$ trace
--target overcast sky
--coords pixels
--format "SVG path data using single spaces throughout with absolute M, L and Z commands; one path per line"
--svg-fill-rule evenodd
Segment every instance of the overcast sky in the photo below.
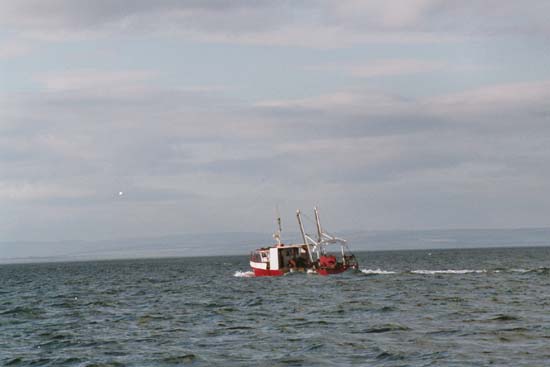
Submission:
M 0 240 L 101 239 L 185 233 L 235 231 L 269 232 L 274 226 L 273 217 L 277 204 L 289 229 L 296 232 L 293 213 L 298 206 L 305 210 L 319 204 L 325 224 L 333 230 L 422 228 L 539 227 L 550 225 L 550 1 L 519 1 L 485 0 L 299 1 L 53 0 L 0 0 Z

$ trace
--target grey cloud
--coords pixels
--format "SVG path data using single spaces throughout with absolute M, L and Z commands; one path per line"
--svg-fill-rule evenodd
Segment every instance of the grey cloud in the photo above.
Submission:
M 222 159 L 213 161 L 199 166 L 198 169 L 221 174 L 252 175 L 264 177 L 272 176 L 276 172 L 285 175 L 287 175 L 291 173 L 288 168 L 289 156 L 274 155 L 269 157 L 257 158 L 231 159 Z
M 80 70 L 34 76 L 35 89 L 0 95 L 0 231 L 5 238 L 41 237 L 69 238 L 125 236 L 207 231 L 271 229 L 270 209 L 282 200 L 294 207 L 320 202 L 327 213 L 336 213 L 330 226 L 347 228 L 365 225 L 382 228 L 402 225 L 419 227 L 469 225 L 540 225 L 548 215 L 550 174 L 546 167 L 550 157 L 550 82 L 518 83 L 429 98 L 405 98 L 373 90 L 353 89 L 299 100 L 252 102 L 231 97 L 258 91 L 252 99 L 281 84 L 259 88 L 247 73 L 236 78 L 247 91 L 212 88 L 177 88 L 158 85 L 159 73 L 153 70 L 123 71 Z M 465 39 L 506 35 L 548 35 L 548 3 L 540 1 L 525 2 L 408 0 L 384 1 L 135 1 L 1 1 L 0 26 L 16 41 L 32 38 L 63 40 L 68 38 L 168 36 L 173 39 L 328 48 L 371 42 L 452 42 Z M 309 52 L 298 55 L 295 65 L 357 57 L 365 51 L 356 49 L 338 55 L 332 52 Z M 425 70 L 426 64 L 396 62 L 390 69 L 360 70 L 364 76 Z M 334 78 L 324 78 L 313 84 L 298 79 L 287 86 L 289 92 L 302 93 L 335 84 Z M 0 49 L 0 57 L 16 58 L 33 46 L 49 47 L 32 40 L 23 51 L 14 41 Z M 447 44 L 441 49 L 423 49 L 427 56 L 450 50 Z M 19 69 L 25 72 L 42 60 L 38 57 Z M 100 45 L 94 42 L 79 44 L 88 49 Z M 520 78 L 519 68 L 505 78 Z M 78 52 L 61 45 L 72 58 Z M 435 89 L 419 85 L 419 94 Z M 373 52 L 385 52 L 393 47 L 382 46 Z M 59 67 L 71 68 L 74 58 Z M 452 84 L 452 78 L 436 82 Z M 50 68 L 52 60 L 40 67 Z M 272 93 L 286 93 L 284 88 Z
M 369 113 L 369 104 L 365 105 L 363 115 L 359 111 L 364 102 L 362 97 L 355 98 L 355 103 L 338 105 L 327 103 L 326 99 L 291 102 L 269 103 L 267 108 L 259 107 L 260 111 L 270 120 L 276 120 L 285 137 L 292 139 L 292 135 L 304 139 L 304 146 L 308 146 L 307 139 L 326 139 L 334 142 L 332 155 L 317 155 L 331 174 L 325 180 L 341 182 L 386 182 L 433 177 L 434 181 L 464 188 L 470 183 L 480 190 L 477 182 L 508 181 L 520 174 L 527 180 L 548 181 L 549 176 L 541 167 L 550 159 L 549 150 L 550 122 L 547 115 L 539 112 L 548 109 L 546 97 L 550 90 L 545 83 L 534 83 L 530 85 L 507 85 L 463 93 L 459 96 L 411 101 L 403 101 L 396 99 L 375 114 Z M 381 152 L 392 153 L 386 156 L 375 156 L 374 162 L 368 158 L 373 153 L 368 150 L 348 149 L 345 154 L 349 159 L 335 160 L 343 144 L 354 144 L 365 145 L 379 140 Z M 512 97 L 517 93 L 523 96 L 519 98 Z
M 208 41 L 238 43 L 294 45 L 316 47 L 339 47 L 343 44 L 373 42 L 379 39 L 397 42 L 435 42 L 439 40 L 450 40 L 473 36 L 497 36 L 501 34 L 549 34 L 550 30 L 545 14 L 550 13 L 550 7 L 545 1 L 535 0 L 519 3 L 485 0 L 481 1 L 451 2 L 433 0 L 383 1 L 278 1 L 160 1 L 104 1 L 64 0 L 50 1 L 23 0 L 11 2 L 5 2 L 0 5 L 0 23 L 13 29 L 35 37 L 60 38 L 108 34 L 141 35 L 149 33 L 164 32 Z
M 361 157 L 358 157 L 354 167 L 346 167 L 338 166 L 332 167 L 331 171 L 334 176 L 328 179 L 333 182 L 385 182 L 405 179 L 410 176 L 420 176 L 429 171 L 433 171 L 453 169 L 472 160 L 472 156 L 468 154 L 462 155 L 452 152 L 445 151 L 439 152 L 431 152 L 423 151 L 421 147 L 411 147 L 402 155 L 379 161 L 374 164 L 369 164 L 365 165 L 361 164 Z
M 55 207 L 71 208 L 76 208 L 105 205 L 113 205 L 124 206 L 128 204 L 143 203 L 149 202 L 154 204 L 160 202 L 175 203 L 183 201 L 189 202 L 193 202 L 200 198 L 199 195 L 182 190 L 166 189 L 148 188 L 129 186 L 123 186 L 124 191 L 117 191 L 106 185 L 101 185 L 94 193 L 74 197 L 58 196 L 53 196 L 36 200 L 34 201 L 37 206 L 44 205 Z
M 223 29 L 235 31 L 251 29 L 259 30 L 275 26 L 283 22 L 290 10 L 286 5 L 265 1 L 174 1 L 170 0 L 150 1 L 103 1 L 65 0 L 47 1 L 24 0 L 16 2 L 5 2 L 1 7 L 3 16 L 0 16 L 0 22 L 16 28 L 57 31 L 65 29 L 70 30 L 93 30 L 100 27 L 113 32 L 129 29 L 139 32 L 140 28 L 152 31 L 165 28 L 218 30 Z
M 459 33 L 466 35 L 475 35 L 496 36 L 504 34 L 520 34 L 527 33 L 547 35 L 550 30 L 546 16 L 550 11 L 550 5 L 545 0 L 532 0 L 520 3 L 514 2 L 504 2 L 496 0 L 470 0 L 457 2 L 440 0 L 400 0 L 391 2 L 380 1 L 370 2 L 326 2 L 324 17 L 325 21 L 329 23 L 343 24 L 360 29 L 376 29 L 383 30 L 400 29 L 412 31 L 442 32 Z
M 117 181 L 132 182 L 138 175 L 171 175 L 191 169 L 192 148 L 187 147 L 187 141 L 193 142 L 197 137 L 212 136 L 224 130 L 219 125 L 220 120 L 212 121 L 213 113 L 206 111 L 212 96 L 204 100 L 200 91 L 196 93 L 153 89 L 139 92 L 132 90 L 111 97 L 100 97 L 86 90 L 81 91 L 73 90 L 70 98 L 65 98 L 68 93 L 47 91 L 28 95 L 21 95 L 5 105 L 18 113 L 8 113 L 5 109 L 0 129 L 4 130 L 0 143 L 0 169 L 2 173 L 1 182 L 19 184 L 30 182 L 38 184 L 56 182 L 61 186 L 75 183 L 75 178 L 86 178 L 77 184 L 92 191 L 104 190 L 103 185 L 114 185 Z M 34 106 L 30 110 L 23 106 Z
M 315 139 L 361 137 L 368 137 L 415 134 L 421 132 L 441 129 L 446 127 L 444 120 L 435 116 L 425 115 L 411 115 L 407 116 L 399 114 L 394 116 L 377 114 L 371 115 L 367 113 L 364 115 L 356 114 L 351 116 L 345 113 L 328 113 L 318 112 L 311 114 L 298 123 L 294 118 L 291 122 L 279 122 L 278 127 L 281 135 L 288 139 L 301 139 L 304 135 L 309 139 Z
M 451 95 L 412 100 L 380 94 L 380 98 L 373 97 L 372 91 L 354 90 L 335 102 L 330 98 L 320 97 L 296 101 L 271 101 L 255 107 L 258 114 L 278 122 L 279 126 L 284 129 L 302 129 L 303 134 L 316 137 L 404 135 L 425 132 L 454 132 L 492 134 L 509 134 L 513 132 L 521 132 L 550 129 L 548 122 L 550 108 L 547 102 L 550 98 L 550 82 L 539 82 L 498 85 Z
M 458 2 L 435 2 L 430 10 L 432 23 L 440 29 L 458 29 L 470 33 L 480 33 L 488 35 L 509 34 L 537 33 L 548 34 L 550 27 L 547 16 L 550 11 L 550 4 L 545 1 L 537 0 L 520 3 L 516 2 L 504 2 L 496 0 L 487 0 L 481 1 L 470 0 Z
M 292 176 L 292 182 L 309 183 L 313 177 L 323 177 L 323 183 L 338 184 L 361 183 L 359 184 L 386 182 L 414 176 L 422 175 L 424 171 L 436 171 L 444 169 L 453 169 L 463 164 L 474 161 L 479 158 L 474 152 L 436 151 L 427 149 L 422 144 L 429 143 L 428 139 L 418 139 L 410 144 L 407 148 L 403 149 L 403 154 L 394 154 L 400 150 L 392 139 L 388 140 L 387 148 L 390 153 L 383 157 L 378 157 L 373 161 L 369 155 L 370 151 L 364 149 L 360 146 L 345 153 L 339 149 L 340 141 L 336 138 L 332 147 L 328 146 L 321 151 L 304 149 L 300 152 L 290 152 L 262 158 L 230 159 L 217 160 L 197 168 L 222 175 L 253 176 L 277 182 L 285 182 Z M 303 142 L 306 147 L 309 143 Z M 407 140 L 403 138 L 401 142 Z
M 421 225 L 420 219 L 411 220 L 402 209 L 404 202 L 415 208 L 435 208 L 421 220 L 441 224 L 445 206 L 455 205 L 464 218 L 472 205 L 480 205 L 478 219 L 489 216 L 492 207 L 506 208 L 498 200 L 535 202 L 550 178 L 543 166 L 550 159 L 548 147 L 550 133 L 545 114 L 533 121 L 532 111 L 544 111 L 547 85 L 521 85 L 522 98 L 510 105 L 510 95 L 519 89 L 508 86 L 437 99 L 410 100 L 394 96 L 375 96 L 373 91 L 356 90 L 334 97 L 251 105 L 231 100 L 222 94 L 183 92 L 169 88 L 134 86 L 103 96 L 92 89 L 45 91 L 4 100 L 1 128 L 14 128 L 22 123 L 25 127 L 0 138 L 1 202 L 7 213 L 24 216 L 23 210 L 36 210 L 35 214 L 25 216 L 31 225 L 45 232 L 68 221 L 74 225 L 66 234 L 93 233 L 95 228 L 109 227 L 110 234 L 133 230 L 172 232 L 207 228 L 207 219 L 214 215 L 229 228 L 244 228 L 238 216 L 220 213 L 221 208 L 243 208 L 258 205 L 264 210 L 279 199 L 296 201 L 296 206 L 321 197 L 328 211 L 348 210 L 355 205 L 359 216 L 375 211 L 383 218 Z M 3 221 L 7 233 L 22 227 Z M 259 218 L 238 212 L 259 226 Z M 383 219 L 375 218 L 371 223 L 384 227 Z M 348 225 L 346 221 L 337 219 L 335 225 Z M 119 190 L 126 193 L 120 198 L 116 196 Z M 48 219 L 49 211 L 57 214 Z
M 353 139 L 374 139 L 380 141 L 397 138 L 409 148 L 398 160 L 380 160 L 378 165 L 362 165 L 362 154 L 369 153 L 357 151 L 342 154 L 358 154 L 348 158 L 357 169 L 342 166 L 339 161 L 331 162 L 336 155 L 327 154 L 322 158 L 327 166 L 334 166 L 340 178 L 354 180 L 395 177 L 408 170 L 422 169 L 422 161 L 426 168 L 460 164 L 459 154 L 465 162 L 472 159 L 466 151 L 445 151 L 459 148 L 453 145 L 441 146 L 441 157 L 430 156 L 411 145 L 414 140 L 420 147 L 432 145 L 443 137 L 484 148 L 476 135 L 502 138 L 508 136 L 523 136 L 530 131 L 540 134 L 550 128 L 544 115 L 532 118 L 533 105 L 545 108 L 544 97 L 525 101 L 529 108 L 519 106 L 502 116 L 500 110 L 507 107 L 492 99 L 489 105 L 490 109 L 477 100 L 479 92 L 460 97 L 458 109 L 443 113 L 440 100 L 414 101 L 394 98 L 380 106 L 372 105 L 369 98 L 361 98 L 359 90 L 350 104 L 332 105 L 312 100 L 306 107 L 294 102 L 291 107 L 253 108 L 242 106 L 230 112 L 221 106 L 219 113 L 209 111 L 213 96 L 206 99 L 186 93 L 154 89 L 140 92 L 130 91 L 130 98 L 123 95 L 99 98 L 85 91 L 71 93 L 78 103 L 65 99 L 65 92 L 46 92 L 46 98 L 34 98 L 26 102 L 34 105 L 27 121 L 20 115 L 13 125 L 20 125 L 21 119 L 26 127 L 15 133 L 5 135 L 0 163 L 6 176 L 16 180 L 27 178 L 35 180 L 79 176 L 95 176 L 132 177 L 138 175 L 168 176 L 194 172 L 233 173 L 237 175 L 269 176 L 275 172 L 283 172 L 287 175 L 300 176 L 300 167 L 309 166 L 321 172 L 322 168 L 311 165 L 319 152 L 288 152 L 280 143 L 289 142 L 308 147 L 320 140 L 333 141 L 333 146 L 326 147 L 319 153 L 338 152 L 342 144 L 353 144 Z M 258 143 L 260 138 L 265 148 L 259 158 L 241 153 L 230 159 L 231 150 L 215 153 L 217 147 L 240 145 L 236 153 Z M 469 104 L 469 100 L 476 100 L 478 108 L 464 112 L 460 106 Z M 498 142 L 493 139 L 487 147 L 495 147 Z M 213 105 L 226 106 L 226 102 Z M 389 144 L 389 149 L 399 148 Z M 504 157 L 507 152 L 497 152 Z M 2 125 L 10 125 L 9 119 Z M 211 155 L 207 149 L 215 149 Z

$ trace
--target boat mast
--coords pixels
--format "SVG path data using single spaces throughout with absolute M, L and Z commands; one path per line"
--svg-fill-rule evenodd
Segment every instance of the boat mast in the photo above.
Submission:
M 320 221 L 319 215 L 317 207 L 314 207 L 314 210 L 316 225 L 318 237 L 317 244 L 317 255 L 320 259 L 321 253 L 324 255 L 326 253 L 323 244 L 323 234 L 321 226 Z
M 314 211 L 316 223 L 318 238 L 318 243 L 321 243 L 322 239 L 322 232 L 319 215 L 317 207 L 314 207 Z
M 278 208 L 278 206 L 276 210 L 277 212 L 277 223 L 278 229 L 273 235 L 273 236 L 277 242 L 278 245 L 281 245 L 281 233 L 282 231 L 281 220 Z
M 303 224 L 301 218 L 301 213 L 299 209 L 296 213 L 302 237 L 303 240 L 308 249 L 308 254 L 311 262 L 313 262 L 313 258 L 311 248 L 306 236 Z

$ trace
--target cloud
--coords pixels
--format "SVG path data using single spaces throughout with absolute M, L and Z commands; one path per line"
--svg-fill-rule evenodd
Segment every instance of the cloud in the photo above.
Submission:
M 271 2 L 213 1 L 193 1 L 181 2 L 169 0 L 162 0 L 154 2 L 142 1 L 134 1 L 130 3 L 118 1 L 110 2 L 103 1 L 91 3 L 80 0 L 73 1 L 63 0 L 45 2 L 33 0 L 23 0 L 19 2 L 2 2 L 0 23 L 22 31 L 27 34 L 38 38 L 74 37 L 75 35 L 90 36 L 106 34 L 117 34 L 169 32 L 185 30 L 191 31 L 196 30 L 208 31 L 219 30 L 233 32 L 239 32 L 251 29 L 258 30 L 277 26 L 289 10 L 279 11 L 280 6 Z
M 276 119 L 294 122 L 299 120 L 319 126 L 329 124 L 352 127 L 348 123 L 365 125 L 365 132 L 377 130 L 368 127 L 385 126 L 391 130 L 392 125 L 397 124 L 396 133 L 403 134 L 410 132 L 405 126 L 410 125 L 417 130 L 448 130 L 467 129 L 486 127 L 496 132 L 506 125 L 513 129 L 521 130 L 529 126 L 539 126 L 545 129 L 550 110 L 546 101 L 550 98 L 550 81 L 499 84 L 472 89 L 464 92 L 414 99 L 367 89 L 359 89 L 344 91 L 303 99 L 262 101 L 256 105 L 259 112 Z
M 5 59 L 10 59 L 26 55 L 30 52 L 31 48 L 28 43 L 20 40 L 14 39 L 9 40 L 0 41 L 0 60 Z
M 97 89 L 104 91 L 104 88 L 115 88 L 120 85 L 127 87 L 130 86 L 135 87 L 141 83 L 149 81 L 158 76 L 157 72 L 144 70 L 128 71 L 110 71 L 88 70 L 74 70 L 62 72 L 49 73 L 38 75 L 35 79 L 47 89 L 59 91 L 71 91 L 75 89 L 80 89 L 84 90 Z
M 72 188 L 65 186 L 60 186 L 48 183 L 44 184 L 38 184 L 26 182 L 18 183 L 0 182 L 0 200 L 36 200 L 57 198 L 61 197 L 68 198 L 76 198 L 88 195 L 90 195 L 89 191 L 76 188 Z
M 307 187 L 300 200 L 329 196 L 332 208 L 340 207 L 335 198 L 354 197 L 356 202 L 346 205 L 368 205 L 370 211 L 385 213 L 390 210 L 400 211 L 404 203 L 410 208 L 434 205 L 434 212 L 422 214 L 424 219 L 430 217 L 433 223 L 444 223 L 431 215 L 435 213 L 445 215 L 454 206 L 461 214 L 457 216 L 463 225 L 475 225 L 464 217 L 490 221 L 490 208 L 497 204 L 497 199 L 513 202 L 509 197 L 521 197 L 526 201 L 537 201 L 550 177 L 543 168 L 550 156 L 545 146 L 550 143 L 550 126 L 547 118 L 539 118 L 530 111 L 546 108 L 545 98 L 548 88 L 542 83 L 520 83 L 515 85 L 499 85 L 436 98 L 405 99 L 371 91 L 355 90 L 299 100 L 266 101 L 255 106 L 264 124 L 270 126 L 271 141 L 266 136 L 256 151 L 230 158 L 225 155 L 196 166 L 199 171 L 204 171 L 221 180 L 232 177 L 245 186 L 254 178 L 259 182 L 269 182 L 276 186 L 280 196 L 292 195 L 293 187 Z M 480 108 L 476 110 L 449 109 L 445 114 L 446 103 L 459 98 L 459 105 L 476 103 Z M 515 105 L 509 106 L 508 91 L 515 87 L 532 97 L 516 101 Z M 467 217 L 468 203 L 484 214 Z M 417 219 L 399 217 L 412 224 Z M 495 219 L 491 225 L 504 224 Z
M 487 218 L 499 200 L 536 202 L 550 180 L 547 170 L 549 135 L 548 112 L 549 82 L 500 84 L 442 96 L 415 98 L 363 88 L 350 88 L 310 97 L 252 102 L 231 97 L 232 91 L 219 86 L 182 88 L 160 85 L 153 70 L 99 70 L 80 69 L 57 73 L 43 73 L 34 79 L 44 87 L 32 92 L 4 94 L 0 101 L 0 139 L 1 203 L 6 212 L 22 214 L 23 208 L 34 211 L 26 224 L 59 234 L 68 219 L 75 226 L 71 235 L 90 234 L 106 226 L 112 235 L 132 230 L 141 234 L 209 231 L 214 215 L 229 230 L 247 230 L 245 223 L 263 224 L 254 211 L 268 212 L 277 201 L 292 203 L 292 207 L 309 205 L 320 198 L 327 212 L 349 210 L 363 218 L 373 211 L 381 215 L 368 223 L 384 228 L 384 219 L 396 217 L 412 226 L 427 227 L 442 222 L 456 204 L 463 215 L 460 224 L 468 224 L 467 203 L 476 203 Z M 403 209 L 403 202 L 409 209 L 434 205 L 435 210 L 417 217 Z M 22 225 L 7 220 L 0 223 L 7 232 L 21 235 Z M 335 219 L 335 226 L 353 227 L 347 218 Z M 116 195 L 120 190 L 127 193 L 121 198 Z M 54 219 L 45 214 L 49 212 L 57 213 Z
M 513 210 L 512 206 L 522 202 L 536 203 L 544 194 L 544 186 L 550 182 L 550 176 L 543 167 L 550 158 L 550 153 L 546 148 L 550 142 L 550 116 L 547 103 L 550 86 L 547 82 L 501 84 L 438 97 L 408 99 L 357 89 L 334 94 L 299 100 L 268 101 L 257 107 L 289 132 L 284 137 L 300 136 L 303 140 L 287 141 L 284 151 L 290 158 L 281 160 L 305 167 L 315 177 L 322 177 L 321 183 L 327 191 L 342 189 L 347 197 L 355 197 L 355 202 L 343 205 L 342 210 L 349 210 L 352 205 L 364 205 L 389 221 L 417 222 L 415 218 L 429 218 L 430 225 L 448 225 L 474 226 L 478 223 L 490 223 L 498 226 L 507 225 L 510 217 L 498 219 L 490 211 L 496 207 Z M 434 213 L 454 217 L 457 223 L 446 222 Z M 280 172 L 284 175 L 297 175 L 296 171 L 284 170 L 284 162 Z M 519 209 L 523 218 L 531 217 L 529 224 L 538 220 Z M 379 226 L 384 226 L 384 220 L 371 219 Z M 414 208 L 424 208 L 422 213 L 414 213 Z M 513 99 L 514 93 L 520 93 L 522 97 Z M 389 210 L 394 216 L 385 217 Z
M 340 24 L 347 23 L 359 28 L 369 27 L 388 28 L 406 28 L 416 25 L 424 19 L 426 14 L 438 1 L 436 0 L 400 0 L 390 2 L 382 1 L 371 1 L 367 2 L 359 0 L 353 0 L 344 2 L 325 2 L 326 6 L 325 11 L 325 18 L 330 19 Z
M 272 208 L 278 202 L 292 209 L 319 201 L 327 213 L 335 213 L 331 227 L 412 227 L 541 224 L 550 204 L 547 198 L 550 133 L 550 83 L 544 75 L 544 49 L 538 47 L 550 34 L 547 18 L 549 4 L 540 0 L 517 3 L 488 0 L 454 2 L 434 0 L 358 1 L 180 1 L 170 0 L 148 1 L 21 0 L 0 2 L 0 26 L 3 30 L 0 57 L 8 69 L 0 99 L 0 204 L 5 215 L 0 216 L 0 230 L 6 237 L 21 238 L 30 235 L 58 238 L 231 230 L 270 229 Z M 487 72 L 464 73 L 467 64 L 474 68 L 489 64 Z M 232 47 L 236 45 L 277 46 L 281 47 Z
M 421 31 L 417 32 L 399 31 L 385 32 L 381 30 L 362 32 L 344 27 L 327 25 L 303 25 L 288 25 L 277 29 L 254 32 L 237 33 L 185 31 L 178 33 L 181 37 L 202 42 L 254 45 L 266 45 L 323 49 L 331 49 L 346 48 L 363 44 L 427 44 L 452 42 L 459 42 L 464 40 L 462 36 L 442 33 L 438 34 Z
M 550 28 L 546 15 L 550 10 L 550 4 L 542 0 L 533 0 L 522 3 L 510 2 L 503 2 L 496 0 L 487 0 L 481 1 L 469 0 L 458 3 L 442 1 L 438 2 L 430 9 L 432 16 L 432 24 L 442 30 L 458 30 L 470 34 L 475 33 L 487 36 L 494 36 L 514 34 L 523 35 L 527 34 L 549 36 Z
M 406 75 L 451 70 L 455 67 L 445 62 L 429 60 L 405 59 L 385 59 L 372 61 L 364 64 L 330 64 L 307 67 L 306 70 L 323 71 L 334 71 L 343 73 L 354 77 L 369 78 Z
M 486 86 L 464 92 L 435 97 L 430 100 L 439 114 L 445 114 L 460 113 L 462 117 L 465 114 L 483 116 L 490 114 L 497 116 L 502 114 L 505 115 L 516 112 L 529 113 L 533 117 L 538 114 L 546 114 L 550 112 L 550 108 L 546 102 L 550 97 L 550 81 L 538 81 L 536 82 L 530 82 L 503 84 Z
M 0 6 L 0 24 L 26 37 L 50 40 L 59 40 L 111 36 L 125 37 L 167 34 L 201 42 L 291 46 L 321 48 L 336 48 L 368 43 L 419 43 L 454 42 L 478 37 L 497 36 L 501 34 L 537 34 L 547 36 L 550 31 L 547 20 L 544 16 L 550 9 L 546 1 L 532 0 L 520 5 L 490 0 L 454 3 L 437 0 L 379 1 L 332 1 L 322 0 L 306 2 L 238 1 L 172 1 L 92 2 L 80 0 L 64 0 L 50 1 L 22 0 L 14 2 L 3 2 Z

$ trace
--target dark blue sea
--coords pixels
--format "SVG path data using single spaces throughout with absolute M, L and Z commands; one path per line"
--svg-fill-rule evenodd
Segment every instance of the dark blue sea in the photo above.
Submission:
M 11 366 L 382 366 L 550 366 L 550 247 L 535 248 L 394 251 L 357 253 L 361 270 L 328 277 L 294 274 L 278 278 L 255 278 L 250 276 L 247 256 L 154 259 L 12 265 L 0 265 L 0 365 Z

